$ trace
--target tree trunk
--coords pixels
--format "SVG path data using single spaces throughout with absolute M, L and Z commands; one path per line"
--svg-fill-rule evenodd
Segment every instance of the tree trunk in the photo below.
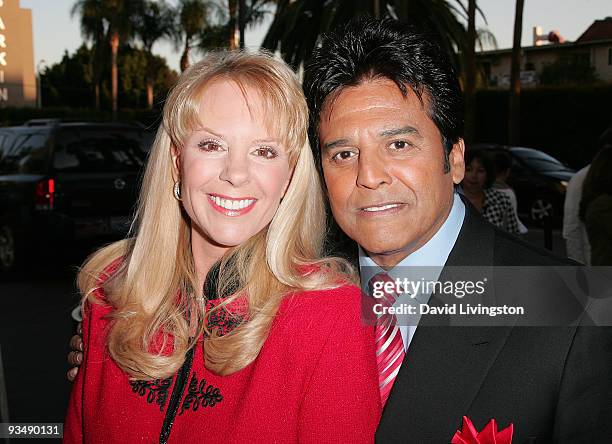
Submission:
M 117 120 L 118 104 L 118 64 L 117 60 L 118 56 L 119 36 L 117 32 L 113 31 L 110 38 L 111 52 L 111 76 L 112 98 L 112 108 L 113 120 Z
M 246 0 L 239 0 L 238 7 L 238 14 L 239 36 L 239 45 L 240 49 L 245 49 L 245 38 L 246 16 Z
M 154 96 L 153 85 L 151 81 L 148 81 L 147 84 L 146 88 L 147 94 L 147 105 L 149 109 L 153 109 L 153 102 Z
M 190 66 L 189 57 L 190 49 L 189 40 L 187 39 L 186 38 L 184 50 L 181 57 L 180 62 L 180 66 L 181 72 L 183 72 Z
M 237 23 L 236 21 L 237 11 L 238 5 L 237 0 L 228 0 L 229 16 L 228 31 L 228 35 L 229 49 L 232 50 L 236 49 L 238 46 L 236 39 L 236 27 Z
M 465 82 L 464 86 L 465 106 L 465 140 L 468 146 L 474 141 L 475 131 L 475 101 L 476 79 L 476 60 L 475 53 L 476 31 L 475 21 L 476 7 L 476 0 L 468 0 L 468 17 L 467 40 L 467 46 L 465 62 Z
M 100 82 L 99 80 L 95 82 L 94 90 L 95 108 L 98 110 L 100 110 Z
M 520 78 L 521 52 L 522 20 L 524 0 L 517 0 L 516 5 L 513 42 L 511 67 L 509 111 L 508 134 L 508 141 L 509 145 L 516 145 L 520 144 L 520 95 L 521 91 Z

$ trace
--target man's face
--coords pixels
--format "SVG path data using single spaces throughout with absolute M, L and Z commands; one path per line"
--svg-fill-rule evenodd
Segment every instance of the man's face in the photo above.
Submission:
M 423 105 L 411 89 L 405 98 L 395 83 L 387 79 L 374 79 L 342 90 L 339 95 L 324 106 L 319 127 L 323 171 L 333 215 L 344 232 L 363 247 L 374 261 L 384 267 L 391 267 L 427 242 L 442 225 L 452 206 L 453 186 L 462 180 L 464 172 L 463 158 L 464 146 L 462 140 L 453 146 L 449 160 L 451 169 L 449 173 L 444 173 L 444 150 L 440 132 L 426 113 L 427 96 Z

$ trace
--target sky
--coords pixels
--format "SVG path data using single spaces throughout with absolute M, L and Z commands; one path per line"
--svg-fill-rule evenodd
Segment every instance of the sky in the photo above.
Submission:
M 76 0 L 19 0 L 22 8 L 32 9 L 34 41 L 34 65 L 41 68 L 59 62 L 65 50 L 73 52 L 82 42 L 78 21 L 78 17 L 71 17 L 70 10 Z M 572 41 L 579 37 L 594 20 L 612 16 L 612 0 L 525 0 L 523 20 L 522 45 L 527 46 L 532 45 L 532 28 L 539 24 L 545 33 L 557 29 L 566 40 Z M 477 27 L 485 26 L 495 35 L 499 49 L 511 47 L 513 28 L 515 0 L 478 0 L 478 4 L 487 20 L 486 26 L 480 16 L 477 20 Z M 158 43 L 153 48 L 154 52 L 166 58 L 170 67 L 178 71 L 180 54 L 170 43 Z M 270 22 L 271 17 L 257 29 L 248 29 L 245 39 L 248 47 L 258 47 L 261 42 Z

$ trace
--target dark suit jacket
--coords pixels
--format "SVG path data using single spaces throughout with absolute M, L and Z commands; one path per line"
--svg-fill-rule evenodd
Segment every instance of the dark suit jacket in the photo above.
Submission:
M 440 327 L 419 325 L 408 350 L 386 406 L 376 436 L 376 442 L 449 443 L 456 430 L 461 428 L 462 415 L 468 416 L 479 431 L 491 418 L 495 418 L 500 428 L 514 423 L 514 444 L 548 442 L 571 443 L 612 443 L 612 328 L 595 327 Z M 447 261 L 449 266 L 519 266 L 557 266 L 569 263 L 503 232 L 482 219 L 470 205 L 466 202 L 466 216 L 457 241 Z

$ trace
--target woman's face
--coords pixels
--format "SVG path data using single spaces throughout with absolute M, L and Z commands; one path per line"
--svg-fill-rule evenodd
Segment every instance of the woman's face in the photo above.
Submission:
M 255 90 L 247 87 L 244 93 L 235 82 L 228 80 L 217 80 L 205 87 L 199 106 L 199 117 L 201 126 L 188 135 L 183 148 L 175 156 L 175 164 L 180 172 L 182 203 L 192 222 L 192 246 L 211 246 L 222 249 L 240 245 L 259 232 L 270 223 L 288 186 L 291 174 L 286 147 L 281 139 L 269 130 L 264 119 L 265 110 L 261 97 Z
M 487 174 L 486 170 L 478 158 L 474 158 L 466 167 L 465 172 L 465 176 L 462 184 L 464 188 L 470 191 L 480 191 L 484 189 L 487 179 Z

